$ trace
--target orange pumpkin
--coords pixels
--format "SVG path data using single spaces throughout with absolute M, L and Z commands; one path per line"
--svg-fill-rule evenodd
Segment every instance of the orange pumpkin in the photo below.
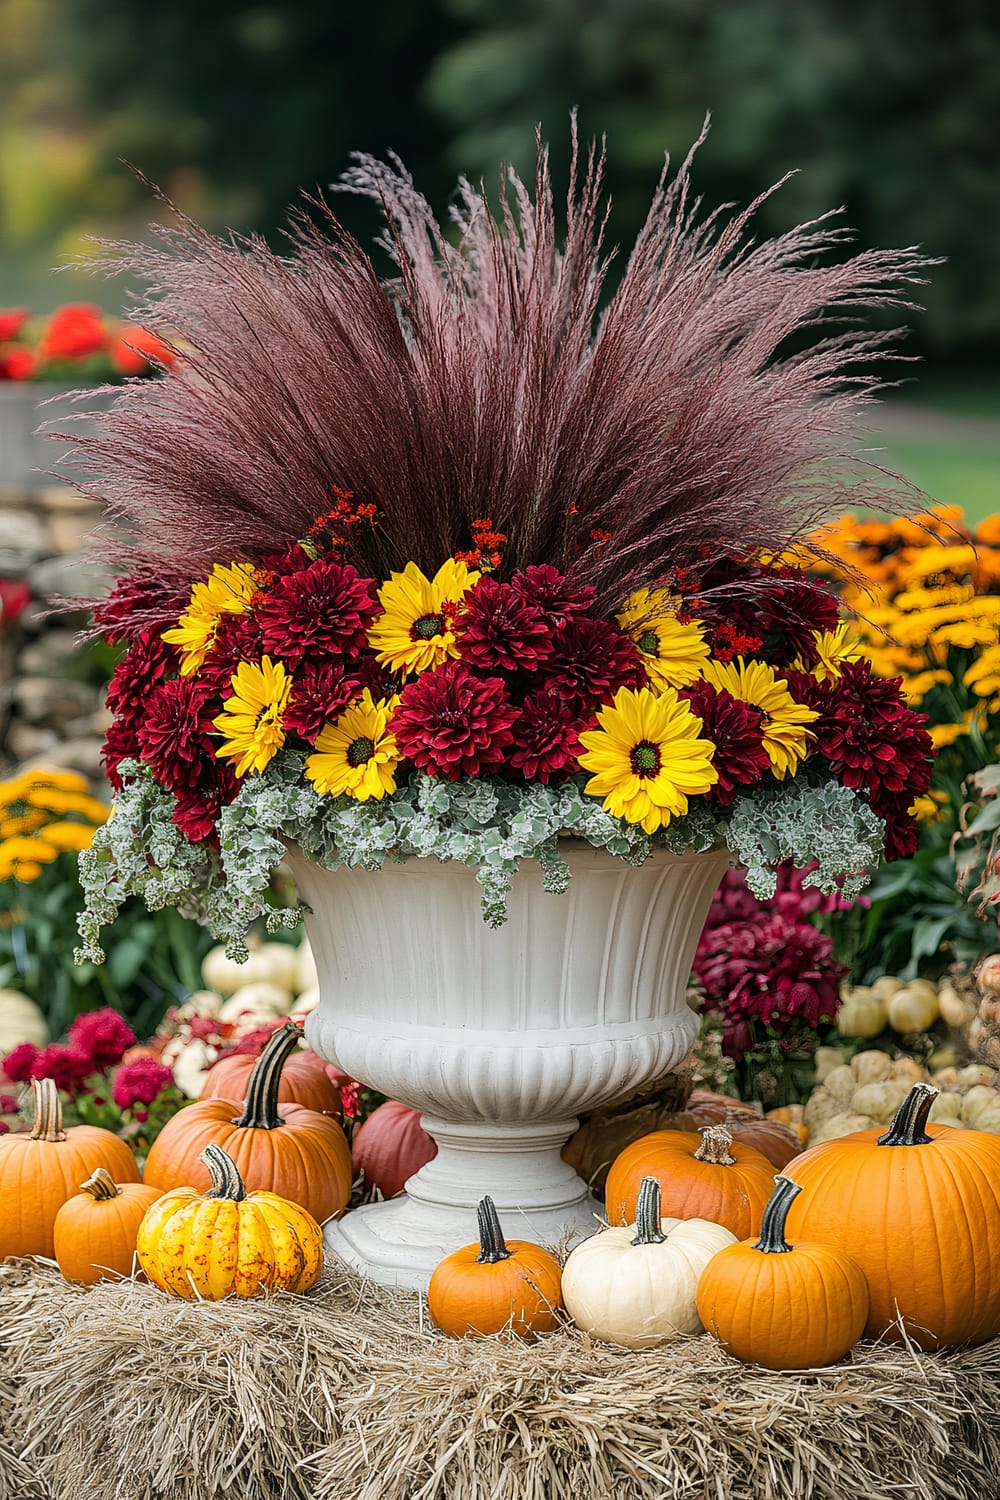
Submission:
M 339 1123 L 331 1117 L 298 1104 L 278 1104 L 281 1071 L 287 1057 L 297 1045 L 299 1030 L 293 1025 L 274 1032 L 252 1070 L 245 1100 L 202 1099 L 178 1111 L 161 1131 L 150 1150 L 145 1167 L 145 1181 L 168 1192 L 184 1186 L 207 1192 L 211 1176 L 199 1157 L 209 1144 L 219 1145 L 233 1159 L 249 1192 L 265 1191 L 296 1202 L 320 1223 L 346 1208 L 352 1187 L 352 1167 L 349 1146 Z
M 161 1190 L 150 1185 L 136 1182 L 116 1184 L 104 1167 L 99 1167 L 81 1186 L 78 1193 L 67 1199 L 57 1213 L 54 1226 L 54 1252 L 61 1271 L 67 1280 L 92 1285 L 102 1279 L 131 1274 L 138 1230 L 147 1209 L 161 1197 Z
M 77 1192 L 79 1182 L 103 1166 L 115 1181 L 138 1183 L 139 1173 L 134 1155 L 126 1143 L 107 1129 L 84 1125 L 63 1129 L 61 1103 L 53 1080 L 31 1081 L 36 1108 L 32 1133 L 0 1135 L 0 1257 L 36 1255 L 54 1258 L 54 1223 L 60 1207 Z
M 765 1115 L 767 1119 L 776 1121 L 784 1125 L 798 1137 L 801 1148 L 807 1146 L 809 1142 L 809 1130 L 804 1121 L 804 1108 L 801 1104 L 783 1106 L 768 1110 Z
M 356 1171 L 362 1172 L 367 1183 L 381 1192 L 383 1198 L 388 1199 L 401 1192 L 408 1178 L 437 1155 L 437 1144 L 421 1126 L 420 1112 L 398 1101 L 390 1100 L 377 1107 L 355 1131 L 352 1140 L 352 1155 Z
M 293 1103 L 340 1118 L 341 1113 L 340 1091 L 328 1076 L 325 1063 L 312 1050 L 292 1050 L 285 1060 L 281 1071 L 277 1100 L 279 1104 Z M 208 1071 L 199 1099 L 216 1098 L 246 1100 L 250 1078 L 257 1060 L 255 1055 L 235 1053 L 220 1060 Z M 285 1025 L 292 1028 L 299 1041 L 303 1030 L 292 1021 Z
M 721 1125 L 707 1127 L 700 1134 L 670 1131 L 654 1132 L 626 1148 L 613 1164 L 607 1180 L 606 1216 L 610 1225 L 634 1222 L 639 1188 L 644 1177 L 656 1176 L 661 1188 L 661 1213 L 666 1217 L 682 1219 L 701 1218 L 723 1225 L 741 1239 L 759 1231 L 764 1210 L 773 1185 L 774 1167 L 754 1148 L 734 1141 L 730 1130 Z
M 807 1369 L 829 1365 L 842 1358 L 861 1337 L 869 1312 L 869 1294 L 865 1276 L 856 1261 L 836 1248 L 821 1244 L 786 1241 L 784 1230 L 789 1207 L 802 1188 L 780 1174 L 764 1212 L 760 1238 L 724 1247 L 708 1262 L 699 1281 L 696 1300 L 700 1321 L 741 1361 L 781 1370 Z
M 561 1308 L 561 1267 L 555 1257 L 538 1244 L 517 1240 L 505 1241 L 493 1201 L 487 1196 L 478 1204 L 479 1243 L 467 1246 L 446 1257 L 434 1270 L 427 1293 L 428 1308 L 434 1324 L 451 1337 L 496 1333 L 508 1327 L 526 1339 L 532 1339 L 540 1332 L 551 1332 L 558 1327 L 557 1309 Z
M 909 1337 L 923 1349 L 987 1341 L 1000 1333 L 1000 1136 L 926 1122 L 937 1088 L 916 1082 L 886 1132 L 880 1126 L 819 1144 L 798 1157 L 790 1169 L 805 1191 L 789 1210 L 787 1222 L 790 1238 L 820 1242 L 841 1249 L 859 1263 L 867 1279 L 872 1301 L 865 1334 L 901 1341 L 897 1313 Z

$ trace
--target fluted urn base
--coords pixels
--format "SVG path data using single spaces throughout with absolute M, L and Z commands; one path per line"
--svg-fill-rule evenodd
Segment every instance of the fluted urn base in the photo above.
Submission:
M 483 924 L 475 871 L 459 864 L 413 859 L 375 871 L 322 869 L 294 853 L 288 858 L 303 897 L 313 910 L 305 919 L 318 970 L 322 1000 L 306 1025 L 311 1046 L 350 1075 L 418 1109 L 439 1155 L 414 1175 L 398 1199 L 356 1210 L 326 1227 L 327 1246 L 378 1282 L 423 1289 L 440 1258 L 476 1238 L 476 1203 L 489 1193 L 509 1237 L 558 1242 L 593 1230 L 593 1206 L 585 1185 L 561 1159 L 560 1150 L 576 1126 L 576 1116 L 649 1083 L 683 1060 L 693 1043 L 699 1023 L 684 1001 L 691 962 L 712 896 L 728 862 L 726 852 L 681 856 L 659 850 L 638 869 L 575 839 L 560 846 L 573 872 L 568 892 L 559 896 L 544 893 L 539 868 L 526 862 L 513 882 L 507 923 L 496 931 Z

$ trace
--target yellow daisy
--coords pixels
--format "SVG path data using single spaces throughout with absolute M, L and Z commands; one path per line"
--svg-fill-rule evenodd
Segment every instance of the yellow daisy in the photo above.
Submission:
M 386 700 L 373 701 L 370 690 L 365 689 L 360 698 L 350 705 L 334 722 L 326 724 L 315 742 L 316 753 L 306 758 L 305 773 L 318 792 L 335 796 L 346 795 L 359 801 L 378 800 L 396 790 L 395 772 L 402 758 L 389 727 L 392 714 L 399 701 L 398 695 Z
M 32 808 L 43 809 L 47 812 L 61 814 L 76 813 L 97 824 L 102 824 L 106 821 L 109 809 L 107 805 L 90 795 L 46 787 L 38 784 L 29 791 L 25 800 Z
M 469 570 L 465 563 L 449 558 L 430 581 L 413 562 L 409 562 L 402 573 L 393 573 L 377 594 L 383 610 L 368 632 L 368 642 L 377 653 L 377 662 L 393 671 L 414 674 L 437 667 L 458 654 L 452 623 L 455 611 L 464 595 L 480 578 L 479 572 Z
M 981 697 L 988 697 L 1000 691 L 1000 646 L 993 646 L 983 651 L 963 675 L 963 683 Z
M 737 699 L 760 708 L 763 715 L 763 742 L 775 777 L 781 781 L 788 773 L 794 773 L 807 752 L 810 733 L 807 727 L 819 717 L 817 712 L 793 700 L 786 684 L 769 664 L 738 658 L 732 663 L 707 662 L 703 676 L 718 689 L 724 689 Z
M 673 816 L 687 813 L 689 796 L 706 793 L 719 779 L 713 763 L 715 745 L 701 736 L 702 722 L 672 688 L 666 686 L 662 691 L 619 689 L 611 706 L 603 708 L 597 715 L 599 728 L 579 735 L 586 752 L 578 758 L 580 766 L 594 773 L 584 789 L 588 794 L 603 797 L 606 812 L 642 826 L 648 834 L 668 824 Z
M 704 637 L 704 629 L 700 621 L 680 622 L 676 616 L 676 602 L 667 590 L 640 589 L 628 598 L 616 619 L 621 628 L 634 642 L 642 654 L 642 663 L 654 689 L 687 687 L 699 679 L 704 661 L 709 657 L 709 648 Z
M 222 712 L 212 723 L 226 738 L 215 754 L 236 762 L 236 776 L 243 776 L 248 770 L 263 771 L 284 742 L 283 716 L 291 691 L 291 679 L 282 663 L 272 661 L 266 654 L 260 663 L 241 662 L 232 678 L 233 695 L 226 699 Z
M 181 616 L 177 626 L 161 634 L 164 641 L 181 649 L 180 675 L 192 675 L 199 670 L 213 644 L 221 617 L 226 613 L 247 614 L 260 585 L 255 569 L 249 563 L 236 563 L 229 565 L 215 564 L 207 581 L 197 583 L 193 586 L 188 608 Z
M 15 836 L 0 843 L 0 879 L 13 878 L 26 883 L 41 875 L 43 865 L 50 864 L 57 858 L 60 851 L 40 838 Z
M 834 631 L 813 631 L 818 656 L 814 665 L 808 666 L 800 661 L 793 663 L 793 669 L 810 673 L 819 681 L 835 681 L 842 677 L 843 664 L 860 660 L 863 655 L 860 641 L 848 632 L 850 628 L 846 623 L 840 623 Z

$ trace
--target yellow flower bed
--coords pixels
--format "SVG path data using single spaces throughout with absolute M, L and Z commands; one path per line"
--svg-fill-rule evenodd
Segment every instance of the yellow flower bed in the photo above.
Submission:
M 41 769 L 28 771 L 0 783 L 0 882 L 12 880 L 28 883 L 38 878 L 44 867 L 55 861 L 63 851 L 77 852 L 89 847 L 97 829 L 110 816 L 110 808 L 90 794 L 85 778 L 74 772 Z

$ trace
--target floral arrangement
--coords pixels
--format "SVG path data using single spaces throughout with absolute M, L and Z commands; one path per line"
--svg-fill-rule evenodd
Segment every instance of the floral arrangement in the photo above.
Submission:
M 556 839 L 570 833 L 640 863 L 656 843 L 679 851 L 729 846 L 758 894 L 773 889 L 775 866 L 792 858 L 822 890 L 857 890 L 879 858 L 908 852 L 917 837 L 911 809 L 930 783 L 931 745 L 920 718 L 850 645 L 829 587 L 776 559 L 841 501 L 858 410 L 876 384 L 855 366 L 884 341 L 852 330 L 788 356 L 787 342 L 827 309 L 898 302 L 925 264 L 911 252 L 869 252 L 824 265 L 841 232 L 809 225 L 763 245 L 750 242 L 751 207 L 727 225 L 697 218 L 686 165 L 662 184 L 617 291 L 602 306 L 608 265 L 598 154 L 573 164 L 565 246 L 557 246 L 547 158 L 541 150 L 534 194 L 511 174 L 495 217 L 479 190 L 462 186 L 455 246 L 401 168 L 363 158 L 341 185 L 381 203 L 397 274 L 386 282 L 321 201 L 294 222 L 294 255 L 277 258 L 258 241 L 216 240 L 186 219 L 119 261 L 157 289 L 142 319 L 183 339 L 186 356 L 161 381 L 134 385 L 79 443 L 82 467 L 134 540 L 103 549 L 123 577 L 94 613 L 98 629 L 127 648 L 109 690 L 108 772 L 118 792 L 115 815 L 80 861 L 88 908 L 81 914 L 82 957 L 100 960 L 99 930 L 129 892 L 196 913 L 237 952 L 253 919 L 292 923 L 296 910 L 266 909 L 265 883 L 290 842 L 329 867 L 432 855 L 477 866 L 487 921 L 502 922 L 507 887 L 523 858 L 538 859 L 551 892 L 569 878 Z
M 29 309 L 0 309 L 0 381 L 71 381 L 82 384 L 104 381 L 117 381 L 129 376 L 148 375 L 173 363 L 176 353 L 148 328 L 130 325 L 109 317 L 96 305 L 75 303 L 62 305 L 46 317 L 33 315 Z

